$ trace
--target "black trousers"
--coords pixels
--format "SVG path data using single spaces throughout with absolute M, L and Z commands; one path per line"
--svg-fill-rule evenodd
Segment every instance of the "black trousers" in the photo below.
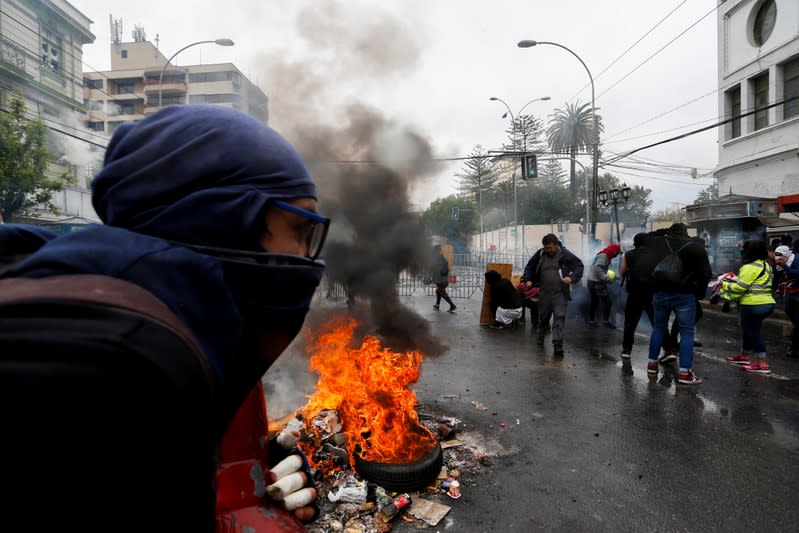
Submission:
M 633 292 L 628 293 L 624 319 L 623 344 L 622 348 L 624 353 L 630 353 L 634 342 L 634 335 L 640 320 L 643 313 L 645 312 L 652 326 L 654 323 L 654 317 L 652 300 L 653 294 L 651 290 L 647 289 L 636 288 Z
M 611 301 L 607 286 L 605 282 L 598 282 L 588 281 L 588 287 L 590 294 L 589 319 L 591 321 L 595 321 L 595 313 L 601 301 L 603 305 L 603 321 L 608 322 L 610 318 L 611 306 Z

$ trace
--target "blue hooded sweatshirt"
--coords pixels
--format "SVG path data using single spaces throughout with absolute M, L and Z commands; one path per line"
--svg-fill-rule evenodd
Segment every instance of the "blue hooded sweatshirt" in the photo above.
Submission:
M 92 182 L 93 205 L 105 225 L 92 226 L 50 240 L 4 277 L 37 278 L 68 274 L 101 274 L 131 282 L 152 292 L 185 322 L 203 348 L 221 384 L 231 380 L 241 381 L 237 367 L 245 357 L 254 358 L 253 345 L 248 343 L 248 330 L 267 324 L 284 329 L 292 337 L 298 332 L 322 274 L 322 263 L 292 267 L 264 264 L 258 239 L 264 230 L 264 212 L 269 200 L 316 196 L 315 185 L 298 152 L 274 130 L 246 114 L 215 106 L 185 105 L 167 107 L 135 123 L 125 123 L 116 130 L 107 149 L 103 168 Z M 249 251 L 255 259 L 248 261 L 228 261 L 175 243 Z M 0 239 L 14 231 L 13 225 L 0 226 Z M 261 375 L 247 376 L 254 383 Z

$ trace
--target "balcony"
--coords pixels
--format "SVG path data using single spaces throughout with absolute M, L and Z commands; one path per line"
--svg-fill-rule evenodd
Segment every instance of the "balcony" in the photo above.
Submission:
M 153 82 L 147 81 L 145 85 L 145 93 L 149 95 L 152 94 L 156 94 L 160 91 L 165 95 L 169 94 L 173 95 L 178 94 L 185 94 L 187 91 L 187 84 L 185 81 L 181 82 L 173 81 L 165 79 L 163 84 L 159 85 L 158 81 Z

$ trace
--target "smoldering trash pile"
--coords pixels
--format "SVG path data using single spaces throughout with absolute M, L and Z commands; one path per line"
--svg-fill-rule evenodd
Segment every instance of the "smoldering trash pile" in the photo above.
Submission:
M 294 445 L 305 454 L 310 464 L 318 494 L 317 503 L 319 514 L 317 519 L 305 526 L 310 533 L 323 533 L 340 531 L 350 533 L 365 533 L 388 532 L 404 523 L 410 529 L 428 529 L 453 518 L 447 514 L 460 503 L 461 495 L 477 487 L 480 472 L 493 464 L 487 453 L 457 440 L 458 435 L 466 426 L 457 419 L 439 414 L 418 412 L 419 422 L 436 437 L 435 448 L 421 459 L 404 465 L 384 464 L 363 461 L 348 452 L 346 439 L 335 410 L 320 411 L 312 420 L 303 419 L 299 413 L 272 425 L 274 435 L 283 446 Z

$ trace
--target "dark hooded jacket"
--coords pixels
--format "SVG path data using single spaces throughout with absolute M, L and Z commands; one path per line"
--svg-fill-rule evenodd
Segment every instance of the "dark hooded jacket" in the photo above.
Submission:
M 679 287 L 670 287 L 653 280 L 651 284 L 654 291 L 694 294 L 697 299 L 705 299 L 708 283 L 713 276 L 704 242 L 700 237 L 691 237 L 681 230 L 676 231 L 670 228 L 666 231 L 659 230 L 649 234 L 645 246 L 649 248 L 653 256 L 651 260 L 657 264 L 672 253 L 677 253 L 682 262 L 683 267 Z
M 233 383 L 238 390 L 230 392 L 231 409 L 251 389 L 270 362 L 258 361 L 253 332 L 266 326 L 280 330 L 292 337 L 299 331 L 322 272 L 322 263 L 292 267 L 270 265 L 257 240 L 264 229 L 264 212 L 269 200 L 316 196 L 315 186 L 303 161 L 295 149 L 271 128 L 245 114 L 217 106 L 169 106 L 136 123 L 124 124 L 117 129 L 107 149 L 103 169 L 92 182 L 92 201 L 104 225 L 96 225 L 50 240 L 3 277 L 37 278 L 68 274 L 100 274 L 131 282 L 155 294 L 188 326 L 204 350 L 222 388 Z M 212 253 L 203 253 L 177 243 L 240 250 L 250 255 L 231 260 Z M 10 235 L 14 227 L 0 225 L 0 235 Z
M 576 256 L 566 248 L 561 245 L 562 252 L 559 261 L 559 265 L 561 278 L 569 276 L 572 280 L 572 285 L 576 285 L 582 279 L 584 268 L 583 262 Z M 540 282 L 540 274 L 541 258 L 545 249 L 541 248 L 533 255 L 526 265 L 521 281 L 524 282 L 529 281 L 536 285 Z M 570 286 L 563 283 L 563 293 L 570 299 Z

